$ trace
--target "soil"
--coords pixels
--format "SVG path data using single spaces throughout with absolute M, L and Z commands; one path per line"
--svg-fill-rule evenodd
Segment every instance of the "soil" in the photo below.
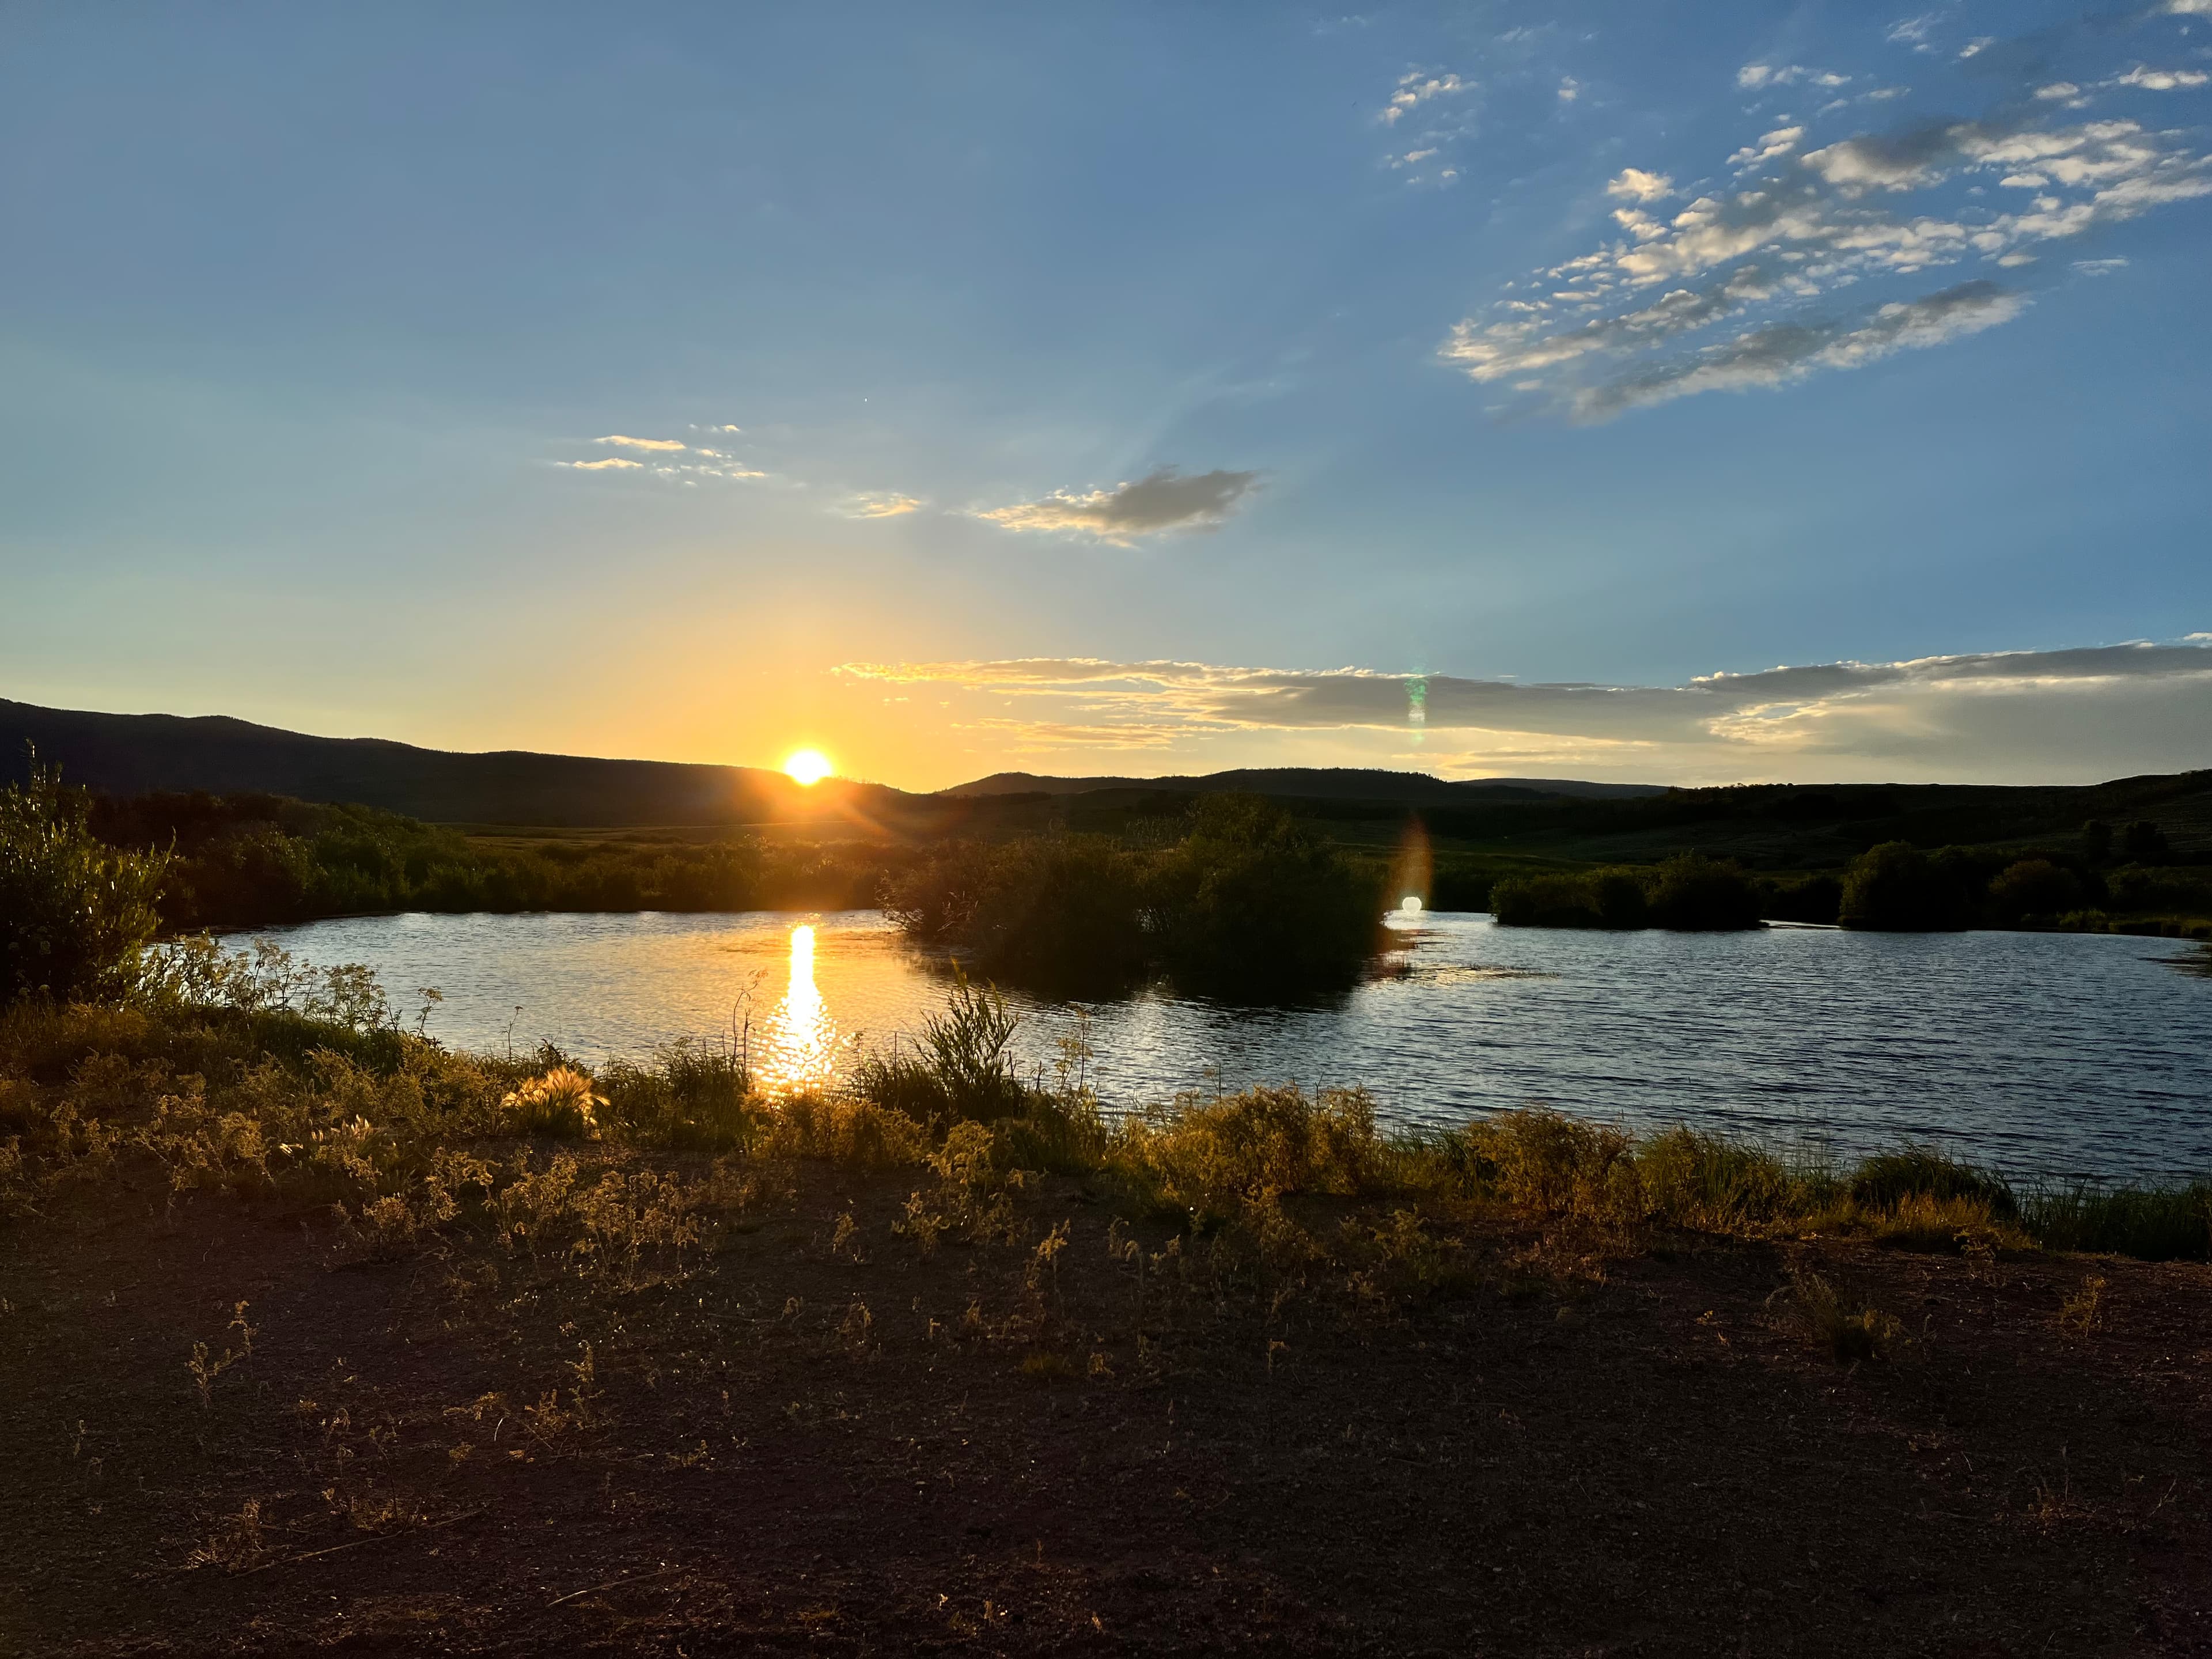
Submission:
M 1141 1279 L 1109 1208 L 1062 1182 L 1027 1196 L 1020 1241 L 920 1249 L 892 1229 L 913 1179 L 807 1166 L 678 1276 L 646 1284 L 534 1263 L 469 1231 L 400 1262 L 338 1263 L 322 1221 L 217 1196 L 82 1200 L 0 1232 L 0 1652 L 25 1655 L 912 1653 L 2112 1656 L 2212 1653 L 2212 1268 L 2059 1256 L 1968 1260 L 1832 1243 L 1765 1247 L 1689 1239 L 1612 1259 L 1497 1224 L 1470 1237 L 1481 1272 L 1413 1306 L 1240 1273 L 1146 1232 Z M 1898 1318 L 1889 1357 L 1840 1364 L 1788 1317 L 1793 1267 Z M 2105 1280 L 2094 1316 L 2059 1316 L 2089 1278 Z M 1063 1215 L 1070 1231 L 1049 1261 L 1036 1249 Z

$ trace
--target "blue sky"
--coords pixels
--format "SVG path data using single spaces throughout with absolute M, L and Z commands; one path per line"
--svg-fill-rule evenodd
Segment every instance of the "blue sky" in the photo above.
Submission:
M 1346 14 L 1275 6 L 13 6 L 0 73 L 0 578 L 8 599 L 0 696 L 71 707 L 231 713 L 305 729 L 434 743 L 765 763 L 814 742 L 854 774 L 928 787 L 1000 769 L 1149 773 L 1292 762 L 1691 781 L 1759 777 L 2079 778 L 2212 763 L 2207 269 L 2212 239 L 2212 0 L 2156 0 L 2107 11 L 1973 0 L 1928 11 L 1813 5 L 1424 5 Z

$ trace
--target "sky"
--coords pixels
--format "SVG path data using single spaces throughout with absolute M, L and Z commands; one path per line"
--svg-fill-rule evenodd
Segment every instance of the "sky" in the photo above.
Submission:
M 2111 7 L 1979 0 L 1894 12 L 1857 3 L 1424 4 L 1342 11 L 1275 3 L 856 4 L 13 3 L 0 33 L 0 696 L 58 707 L 236 715 L 298 730 L 424 743 L 767 765 L 811 744 L 849 775 L 929 788 L 1000 770 L 1142 775 L 1290 763 L 1667 782 L 1881 779 L 2067 782 L 2212 764 L 2212 0 Z

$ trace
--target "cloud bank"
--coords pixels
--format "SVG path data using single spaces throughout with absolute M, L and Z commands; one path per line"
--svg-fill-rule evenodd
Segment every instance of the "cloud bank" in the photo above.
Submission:
M 1224 523 L 1259 486 L 1257 471 L 1214 471 L 1187 477 L 1173 467 L 1163 467 L 1139 480 L 1088 493 L 1058 492 L 1036 501 L 981 510 L 975 516 L 1014 532 L 1075 532 L 1116 545 L 1127 545 L 1137 538 L 1170 532 L 1212 530 Z
M 1586 422 L 1703 392 L 1765 390 L 1975 334 L 2019 317 L 2030 298 L 2021 286 L 2043 251 L 2174 204 L 2212 195 L 2212 160 L 2190 130 L 2158 125 L 2150 106 L 2212 85 L 2208 72 L 2140 63 L 2123 72 L 2055 78 L 2042 51 L 2029 53 L 1983 114 L 1822 137 L 1814 128 L 1828 114 L 1899 90 L 1882 88 L 1802 117 L 1769 112 L 1723 164 L 1728 177 L 1680 187 L 1658 167 L 1626 167 L 1606 185 L 1614 234 L 1582 255 L 1507 284 L 1502 297 L 1454 325 L 1439 355 L 1468 377 L 1532 408 Z M 1748 64 L 1735 74 L 1737 88 L 1760 95 L 1844 86 L 1850 78 L 1794 64 Z M 1889 39 L 1926 52 L 1946 14 L 1933 13 L 1893 26 Z M 1982 66 L 2007 58 L 1990 40 L 1975 40 L 1949 56 Z M 1971 275 L 1929 288 L 1926 275 L 1966 264 L 2023 276 Z M 2101 36 L 2085 28 L 2075 47 L 2102 51 Z M 2172 0 L 2177 13 L 2212 0 Z
M 1080 659 L 845 665 L 840 674 L 897 685 L 927 684 L 964 694 L 963 722 L 1001 746 L 1030 754 L 1096 750 L 1184 751 L 1273 739 L 1273 753 L 1365 759 L 1470 775 L 1544 765 L 1596 775 L 1678 782 L 1883 778 L 1999 781 L 2065 781 L 2212 766 L 2212 633 L 2171 642 L 1942 656 L 1888 663 L 1843 662 L 1701 677 L 1681 685 L 1528 684 L 1444 676 L 1415 677 L 1352 668 L 1310 671 Z

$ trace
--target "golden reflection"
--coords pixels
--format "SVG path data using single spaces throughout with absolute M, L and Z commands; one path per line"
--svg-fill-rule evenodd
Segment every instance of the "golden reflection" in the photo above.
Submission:
M 789 947 L 789 975 L 786 992 L 769 1020 L 763 1052 L 756 1066 L 760 1081 L 775 1091 L 789 1092 L 825 1087 L 831 1082 L 835 1069 L 836 1032 L 814 979 L 816 936 L 813 926 L 803 923 L 792 928 Z

